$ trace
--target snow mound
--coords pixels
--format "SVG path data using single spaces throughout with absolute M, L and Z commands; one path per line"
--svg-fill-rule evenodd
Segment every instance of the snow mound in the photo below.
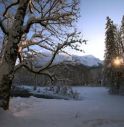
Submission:
M 31 86 L 27 86 L 23 85 L 24 86 L 15 86 L 11 91 L 11 96 L 14 97 L 28 97 L 33 96 L 39 98 L 54 99 L 58 99 L 73 100 L 79 100 L 81 99 L 78 92 L 73 90 L 72 87 L 68 86 L 63 86 L 57 85 L 59 86 L 53 86 L 53 85 L 49 87 L 45 87 L 43 90 L 43 87 L 37 87 L 37 89 L 33 90 L 35 89 Z

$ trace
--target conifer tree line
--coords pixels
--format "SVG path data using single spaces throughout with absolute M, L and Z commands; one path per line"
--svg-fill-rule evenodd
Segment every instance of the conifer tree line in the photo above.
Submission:
M 115 24 L 114 23 L 109 17 L 105 18 L 107 19 L 106 26 L 105 31 L 106 29 L 105 36 L 105 53 L 104 58 L 105 56 L 104 65 L 104 74 L 103 85 L 108 84 L 113 86 L 115 83 L 117 78 L 115 76 L 114 69 L 115 69 L 113 65 L 113 60 L 118 57 L 122 58 L 123 60 L 124 58 L 124 15 L 121 22 L 121 25 L 120 26 Z

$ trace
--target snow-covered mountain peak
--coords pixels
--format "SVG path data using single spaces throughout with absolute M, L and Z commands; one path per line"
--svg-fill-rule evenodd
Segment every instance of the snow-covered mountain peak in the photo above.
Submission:
M 72 56 L 74 60 L 78 63 L 88 66 L 92 67 L 93 66 L 98 66 L 103 63 L 102 62 L 102 61 L 94 56 L 92 55 L 87 55 L 85 56 Z
M 53 62 L 53 64 L 57 64 L 65 62 L 73 63 L 78 64 L 82 64 L 90 67 L 94 66 L 98 66 L 103 63 L 102 62 L 102 61 L 94 56 L 93 55 L 79 56 L 73 55 L 71 56 L 62 54 L 58 54 L 55 58 Z M 36 66 L 39 66 L 47 64 L 50 60 L 51 60 L 52 56 L 51 54 L 45 54 L 47 55 L 42 55 L 37 57 L 35 63 Z

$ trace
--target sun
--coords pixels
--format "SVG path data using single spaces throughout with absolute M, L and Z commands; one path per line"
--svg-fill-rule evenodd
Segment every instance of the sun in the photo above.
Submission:
M 123 59 L 119 57 L 116 57 L 113 61 L 113 63 L 115 66 L 119 66 L 123 63 Z

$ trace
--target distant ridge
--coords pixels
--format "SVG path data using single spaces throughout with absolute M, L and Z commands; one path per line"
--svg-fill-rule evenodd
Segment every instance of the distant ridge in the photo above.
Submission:
M 96 56 L 90 55 L 80 56 L 74 55 L 70 55 L 72 56 L 62 54 L 58 54 L 55 58 L 53 62 L 53 64 L 58 64 L 62 63 L 67 62 L 75 64 L 80 64 L 91 67 L 96 66 L 102 65 L 103 63 L 100 59 L 95 57 Z M 44 65 L 49 62 L 52 56 L 53 55 L 46 53 L 48 54 L 43 55 L 39 55 L 39 56 L 35 58 L 34 62 L 35 66 L 40 66 Z

